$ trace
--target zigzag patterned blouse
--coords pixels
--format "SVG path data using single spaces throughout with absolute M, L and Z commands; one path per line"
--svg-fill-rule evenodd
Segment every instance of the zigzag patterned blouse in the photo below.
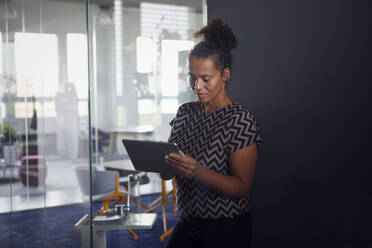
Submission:
M 191 156 L 195 159 L 203 166 L 222 174 L 230 175 L 229 158 L 230 154 L 256 142 L 258 145 L 261 141 L 259 130 L 255 118 L 245 107 L 237 103 L 232 103 L 213 112 L 203 112 L 201 102 L 190 102 L 179 107 L 176 117 L 170 123 L 171 127 L 171 132 L 169 142 L 176 143 L 183 152 Z M 217 219 L 215 218 L 227 217 L 244 213 L 250 209 L 250 205 L 249 194 L 241 198 L 230 197 L 216 192 L 210 189 L 204 184 L 197 180 L 193 179 L 189 179 L 182 176 L 175 176 L 177 197 L 177 206 L 181 215 L 185 216 Z

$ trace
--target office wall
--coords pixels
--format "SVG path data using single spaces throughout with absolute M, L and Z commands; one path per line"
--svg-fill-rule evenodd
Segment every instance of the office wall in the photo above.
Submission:
M 367 85 L 371 80 L 371 70 L 369 65 L 371 46 L 367 1 L 286 1 L 267 0 L 227 1 L 208 1 L 208 17 L 221 17 L 231 25 L 241 45 L 235 52 L 235 61 L 229 93 L 232 98 L 246 105 L 255 114 L 260 125 L 264 142 L 261 147 L 252 193 L 254 209 L 254 239 L 255 247 L 372 247 L 371 194 L 370 171 L 371 159 L 367 157 L 369 126 L 369 117 Z

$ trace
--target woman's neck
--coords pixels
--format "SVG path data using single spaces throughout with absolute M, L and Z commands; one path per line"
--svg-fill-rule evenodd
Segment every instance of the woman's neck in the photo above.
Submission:
M 213 101 L 208 102 L 203 104 L 203 108 L 204 112 L 212 112 L 216 110 L 232 103 L 234 102 L 226 95 L 220 99 L 216 99 Z

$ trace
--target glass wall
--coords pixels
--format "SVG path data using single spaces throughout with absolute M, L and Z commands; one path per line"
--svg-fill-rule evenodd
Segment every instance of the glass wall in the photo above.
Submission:
M 101 163 L 103 155 L 126 153 L 120 142 L 122 136 L 138 139 L 167 140 L 170 128 L 168 124 L 182 103 L 196 99 L 189 87 L 186 77 L 188 70 L 188 53 L 195 43 L 192 34 L 206 22 L 205 0 L 160 0 L 154 1 L 118 0 L 0 0 L 0 204 L 0 247 L 81 247 L 81 232 L 74 230 L 74 224 L 87 214 L 96 212 L 101 202 L 90 202 L 92 176 L 95 170 L 105 170 Z M 90 240 L 90 231 L 86 238 Z
M 86 167 L 85 176 L 89 185 L 89 154 L 83 150 L 89 144 L 88 127 L 88 79 L 86 29 L 86 1 L 2 0 L 0 4 L 0 134 L 1 158 L 0 165 L 0 247 L 57 247 L 68 246 L 80 241 L 79 234 L 74 234 L 73 223 L 65 224 L 62 218 L 69 218 L 73 221 L 77 221 L 83 213 L 89 213 L 89 197 L 83 197 L 75 170 L 81 166 Z
M 90 6 L 90 16 L 92 48 L 92 80 L 95 92 L 92 96 L 94 111 L 91 116 L 98 130 L 109 132 L 114 129 L 127 129 L 140 127 L 154 129 L 153 139 L 162 140 L 167 140 L 169 129 L 168 123 L 175 114 L 179 105 L 187 101 L 195 99 L 186 79 L 188 68 L 188 53 L 195 43 L 192 34 L 203 25 L 203 1 L 177 1 L 173 0 L 163 1 L 129 1 L 113 0 L 115 1 Z M 120 145 L 120 139 L 117 138 L 114 151 L 126 153 Z

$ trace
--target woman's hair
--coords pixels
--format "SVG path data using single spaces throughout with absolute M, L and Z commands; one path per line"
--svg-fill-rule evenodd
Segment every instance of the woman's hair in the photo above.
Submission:
M 217 68 L 222 70 L 226 68 L 232 68 L 232 57 L 231 50 L 235 48 L 238 43 L 235 36 L 232 31 L 230 27 L 220 19 L 210 19 L 207 26 L 204 27 L 192 35 L 196 38 L 200 38 L 203 40 L 199 43 L 191 50 L 190 57 L 193 56 L 201 58 L 206 58 L 212 56 L 214 60 L 215 64 Z

